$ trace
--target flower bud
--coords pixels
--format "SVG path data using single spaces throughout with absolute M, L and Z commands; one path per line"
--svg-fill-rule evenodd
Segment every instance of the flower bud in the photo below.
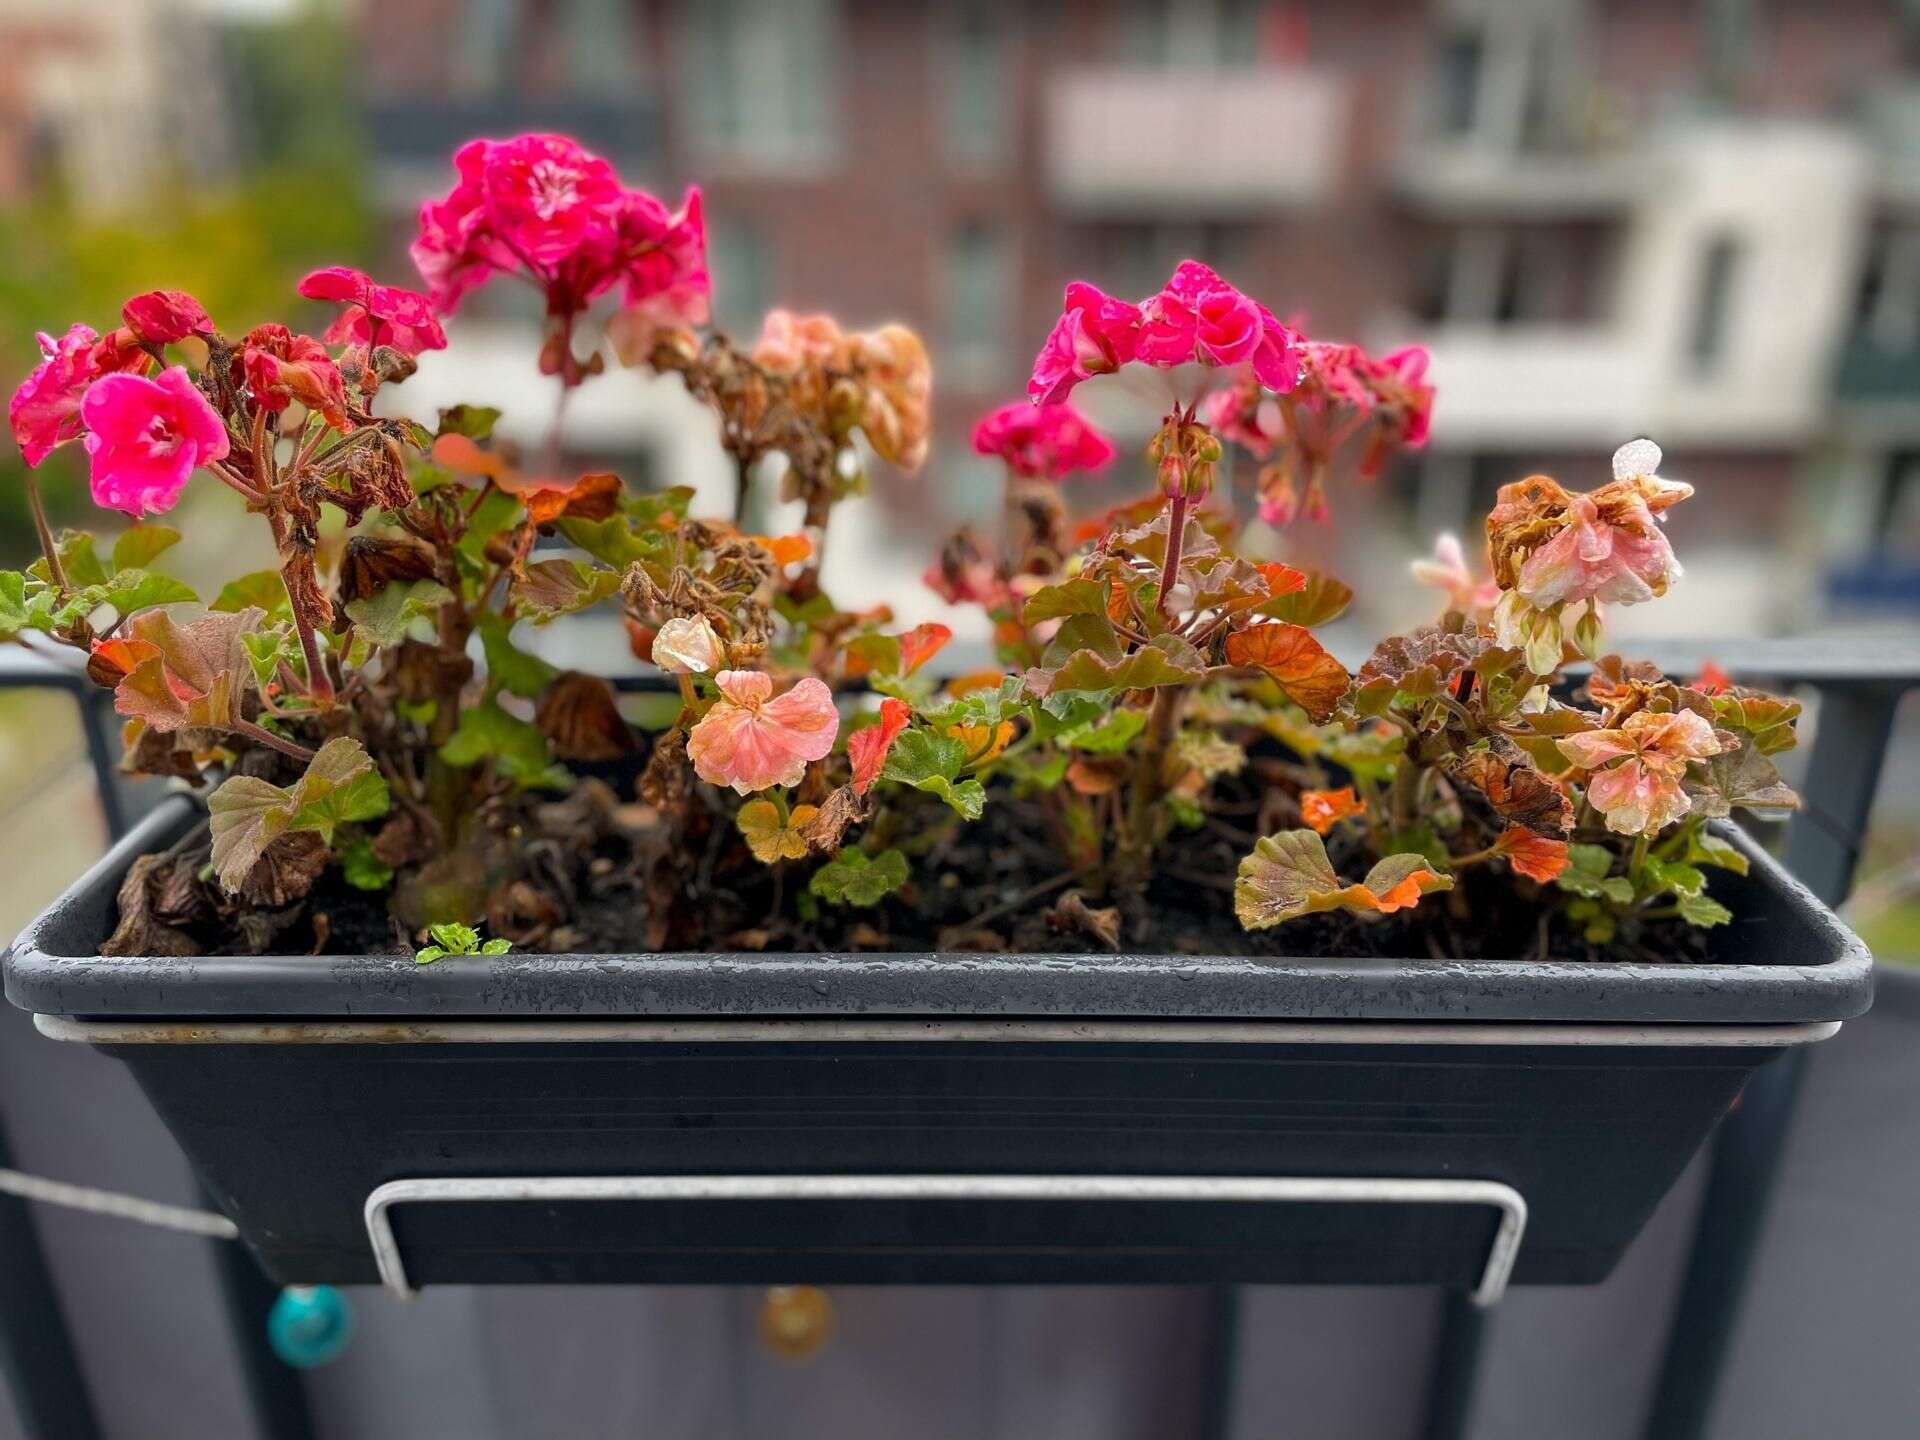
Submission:
M 703 614 L 692 618 L 678 617 L 669 620 L 660 627 L 652 642 L 650 658 L 657 667 L 669 674 L 714 673 L 726 665 L 726 652 L 722 640 Z

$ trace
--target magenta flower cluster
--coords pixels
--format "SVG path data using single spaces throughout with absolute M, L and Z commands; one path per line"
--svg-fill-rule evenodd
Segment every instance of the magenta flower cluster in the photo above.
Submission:
M 971 439 L 977 454 L 1000 458 L 1013 474 L 1025 479 L 1059 481 L 1074 473 L 1102 470 L 1115 459 L 1115 446 L 1077 408 L 1066 402 L 1042 405 L 1014 402 L 992 411 L 978 422 Z
M 1198 260 L 1182 261 L 1161 291 L 1136 305 L 1109 296 L 1088 282 L 1075 281 L 1066 288 L 1062 313 L 1036 359 L 1027 393 L 1039 405 L 1065 400 L 1079 382 L 1135 361 L 1163 369 L 1195 362 L 1210 367 L 1247 365 L 1263 387 L 1281 393 L 1292 390 L 1300 375 L 1299 339 L 1269 311 Z

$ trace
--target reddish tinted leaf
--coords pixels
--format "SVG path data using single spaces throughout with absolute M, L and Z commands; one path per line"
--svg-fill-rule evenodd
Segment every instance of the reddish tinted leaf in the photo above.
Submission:
M 1345 694 L 1350 680 L 1347 671 L 1303 626 L 1280 622 L 1258 624 L 1228 635 L 1224 654 L 1230 664 L 1260 668 L 1277 684 L 1288 699 L 1304 708 L 1316 722 L 1329 718 Z
M 911 709 L 906 703 L 894 698 L 888 698 L 881 703 L 879 723 L 854 731 L 848 736 L 847 747 L 853 773 L 853 792 L 863 797 L 881 771 L 894 741 L 906 727 L 911 717 Z

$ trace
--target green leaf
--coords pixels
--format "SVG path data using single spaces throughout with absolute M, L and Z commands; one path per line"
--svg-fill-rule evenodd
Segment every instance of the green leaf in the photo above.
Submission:
M 1615 857 L 1614 852 L 1605 846 L 1575 843 L 1568 846 L 1568 865 L 1554 881 L 1559 888 L 1590 899 L 1606 899 L 1618 904 L 1630 904 L 1635 897 L 1631 881 L 1623 876 L 1610 876 Z
M 1134 739 L 1145 729 L 1148 717 L 1145 711 L 1136 709 L 1122 709 L 1114 711 L 1098 724 L 1065 732 L 1059 738 L 1060 742 L 1074 749 L 1097 755 L 1116 755 L 1124 752 Z
M 448 952 L 442 947 L 429 945 L 415 952 L 414 959 L 417 964 L 423 965 L 432 963 L 444 957 Z
M 968 726 L 995 726 L 1026 713 L 1028 708 L 1023 681 L 1017 676 L 1006 676 L 996 689 L 974 691 L 927 714 L 929 721 L 939 728 L 957 725 Z
M 496 536 L 514 524 L 521 512 L 521 503 L 516 497 L 498 489 L 489 489 L 468 519 L 465 530 L 455 548 L 457 553 L 471 566 L 477 567 L 481 564 L 486 545 Z
M 1103 587 L 1091 579 L 1077 578 L 1059 584 L 1047 586 L 1035 592 L 1026 602 L 1022 610 L 1022 619 L 1029 627 L 1048 620 L 1077 615 L 1086 615 L 1106 618 L 1106 597 Z
M 478 953 L 487 956 L 492 956 L 508 953 L 512 947 L 512 942 L 504 938 L 494 938 L 486 941 L 481 945 Z
M 1642 870 L 1653 888 L 1646 893 L 1657 894 L 1671 892 L 1682 898 L 1698 896 L 1704 891 L 1706 880 L 1705 873 L 1689 864 L 1648 859 Z
M 557 523 L 558 531 L 573 545 L 622 572 L 634 562 L 664 558 L 669 542 L 667 533 L 650 524 L 636 529 L 632 517 L 623 513 L 609 516 L 602 520 L 588 520 L 575 517 L 562 517 Z
M 474 953 L 480 939 L 478 930 L 461 922 L 446 922 L 430 925 L 428 931 L 430 938 L 444 948 L 450 954 L 464 955 Z
M 497 771 L 523 788 L 568 788 L 572 782 L 567 770 L 553 763 L 546 736 L 533 724 L 510 714 L 489 697 L 482 704 L 462 711 L 455 732 L 437 752 L 446 763 L 463 769 L 491 760 Z
M 216 612 L 237 613 L 250 608 L 262 609 L 270 619 L 291 615 L 291 606 L 282 576 L 278 570 L 271 569 L 248 573 L 227 583 L 208 608 Z
M 909 872 L 905 855 L 899 849 L 889 849 L 874 858 L 853 847 L 842 850 L 812 875 L 808 887 L 811 894 L 830 903 L 860 907 L 871 906 L 906 882 Z
M 337 857 L 342 874 L 347 883 L 357 889 L 372 892 L 384 891 L 390 887 L 395 877 L 395 870 L 377 857 L 369 837 L 361 835 L 344 847 Z
M 1703 894 L 1682 896 L 1677 903 L 1679 914 L 1686 922 L 1697 927 L 1708 928 L 1727 923 L 1732 919 L 1732 913 L 1727 907 Z
M 1028 687 L 1043 696 L 1066 690 L 1136 689 L 1192 683 L 1205 677 L 1206 661 L 1186 639 L 1171 634 L 1158 636 L 1147 645 L 1115 661 L 1087 648 L 1078 651 L 1057 668 L 1035 667 L 1025 672 Z
M 903 667 L 901 646 L 897 637 L 875 631 L 862 634 L 851 639 L 845 646 L 848 655 L 862 661 L 872 675 L 885 676 L 897 674 Z
M 502 412 L 492 407 L 460 404 L 439 410 L 438 435 L 457 434 L 476 441 L 483 441 L 490 438 Z
M 1743 744 L 1736 750 L 1693 763 L 1684 787 L 1694 799 L 1694 813 L 1706 818 L 1723 818 L 1736 809 L 1763 810 L 1792 810 L 1800 808 L 1800 798 L 1785 782 L 1774 763 L 1753 744 Z
M 91 532 L 64 530 L 55 538 L 55 547 L 69 586 L 75 588 L 105 584 L 112 576 L 96 552 L 97 539 Z M 30 567 L 32 572 L 51 582 L 51 578 L 43 556 Z
M 112 567 L 115 573 L 132 569 L 147 569 L 151 563 L 181 540 L 180 531 L 162 524 L 135 524 L 116 537 L 112 552 Z
M 390 583 L 373 595 L 347 603 L 345 608 L 350 619 L 375 644 L 382 647 L 396 646 L 404 639 L 414 622 L 433 615 L 438 608 L 454 598 L 447 587 L 430 578 L 412 581 Z
M 330 845 L 337 824 L 375 818 L 385 813 L 390 802 L 386 785 L 361 743 L 341 736 L 324 744 L 299 780 L 287 788 L 247 775 L 232 775 L 208 799 L 213 869 L 223 888 L 235 894 L 271 842 L 289 831 L 315 831 Z
M 0 571 L 0 640 L 10 640 L 23 629 L 45 629 L 48 622 L 45 604 L 27 598 L 27 575 L 18 571 Z
M 514 580 L 511 591 L 515 603 L 532 623 L 545 624 L 556 618 L 586 609 L 619 592 L 621 575 L 615 571 L 598 568 L 574 559 L 557 558 L 526 565 L 524 577 Z
M 1747 856 L 1735 846 L 1702 828 L 1696 828 L 1689 834 L 1686 857 L 1688 862 L 1727 870 L 1740 875 L 1746 875 L 1750 868 Z
M 99 602 L 111 607 L 121 615 L 130 615 L 144 609 L 165 605 L 194 602 L 198 599 L 195 590 L 173 577 L 129 567 L 118 572 L 104 588 Z
M 482 642 L 489 678 L 514 694 L 526 698 L 539 697 L 561 673 L 548 662 L 513 645 L 510 639 L 511 623 L 497 612 L 487 611 L 482 613 L 475 627 Z
M 967 747 L 959 738 L 918 728 L 905 731 L 897 738 L 889 752 L 883 778 L 938 796 L 967 820 L 978 819 L 983 810 L 986 797 L 984 786 L 976 779 L 957 779 L 967 757 Z

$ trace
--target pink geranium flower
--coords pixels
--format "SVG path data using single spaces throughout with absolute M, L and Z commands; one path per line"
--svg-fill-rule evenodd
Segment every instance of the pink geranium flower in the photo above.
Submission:
M 1430 361 L 1429 352 L 1422 346 L 1409 346 L 1393 352 L 1378 361 L 1369 361 L 1366 367 L 1366 377 L 1380 408 L 1392 418 L 1396 443 L 1404 449 L 1418 449 L 1425 445 L 1430 435 L 1435 389 L 1426 377 Z
M 155 380 L 127 373 L 104 376 L 89 387 L 81 404 L 93 499 L 104 507 L 122 510 L 136 518 L 171 509 L 196 466 L 226 457 L 230 443 L 223 421 L 193 384 L 184 367 L 165 369 Z
M 452 312 L 467 293 L 498 274 L 523 274 L 541 286 L 563 342 L 573 317 L 616 285 L 624 285 L 624 304 L 633 309 L 667 296 L 660 320 L 704 323 L 711 283 L 706 260 L 706 234 L 698 190 L 691 190 L 676 212 L 645 191 L 624 189 L 612 166 L 564 135 L 530 134 L 506 141 L 475 140 L 455 153 L 456 184 L 446 197 L 423 205 L 411 254 L 428 286 L 431 303 L 443 314 Z M 634 348 L 651 337 L 631 333 L 639 322 L 628 322 L 622 348 Z M 571 374 L 565 357 L 555 355 L 553 368 Z
M 1681 785 L 1689 763 L 1721 754 L 1724 745 L 1711 724 L 1699 714 L 1685 710 L 1662 714 L 1643 710 L 1630 715 L 1620 727 L 1564 737 L 1559 742 L 1560 751 L 1576 766 L 1592 772 L 1587 783 L 1587 800 L 1605 816 L 1608 829 L 1623 834 L 1656 833 L 1691 811 L 1691 800 Z
M 534 269 L 558 265 L 590 244 L 610 248 L 625 193 L 612 166 L 564 135 L 533 133 L 489 145 L 480 176 L 489 226 L 508 249 Z
M 161 346 L 178 342 L 189 335 L 210 336 L 214 329 L 208 314 L 196 299 L 182 291 L 158 290 L 134 297 L 126 302 L 122 314 L 128 327 L 139 341 L 149 345 Z
M 84 324 L 76 324 L 57 341 L 44 332 L 37 336 L 44 359 L 13 394 L 9 409 L 11 429 L 28 467 L 37 467 L 54 448 L 80 437 L 84 430 L 79 411 L 84 390 L 98 378 L 97 333 Z
M 746 794 L 778 786 L 791 787 L 801 783 L 807 765 L 831 752 L 840 721 L 827 685 L 815 677 L 805 677 L 778 698 L 772 698 L 772 677 L 758 671 L 722 670 L 714 678 L 723 696 L 689 732 L 686 750 L 702 780 Z
M 323 345 L 309 336 L 292 334 L 285 326 L 263 323 L 245 336 L 235 361 L 236 375 L 263 408 L 278 413 L 296 401 L 321 416 L 329 424 L 344 433 L 349 427 L 343 376 Z
M 314 271 L 301 280 L 297 292 L 305 297 L 347 306 L 322 336 L 326 343 L 367 348 L 386 347 L 409 356 L 447 347 L 446 336 L 427 297 L 415 291 L 376 283 L 367 274 L 351 267 L 337 266 Z
M 1101 470 L 1115 459 L 1115 446 L 1070 403 L 1037 406 L 1015 401 L 988 414 L 977 424 L 971 441 L 977 454 L 1000 457 L 1013 473 L 1024 478 L 1059 481 L 1076 472 Z
M 1142 320 L 1140 308 L 1109 296 L 1088 282 L 1074 281 L 1065 288 L 1063 310 L 1037 356 L 1028 387 L 1029 398 L 1040 405 L 1064 401 L 1077 383 L 1098 374 L 1110 373 L 1135 358 Z

